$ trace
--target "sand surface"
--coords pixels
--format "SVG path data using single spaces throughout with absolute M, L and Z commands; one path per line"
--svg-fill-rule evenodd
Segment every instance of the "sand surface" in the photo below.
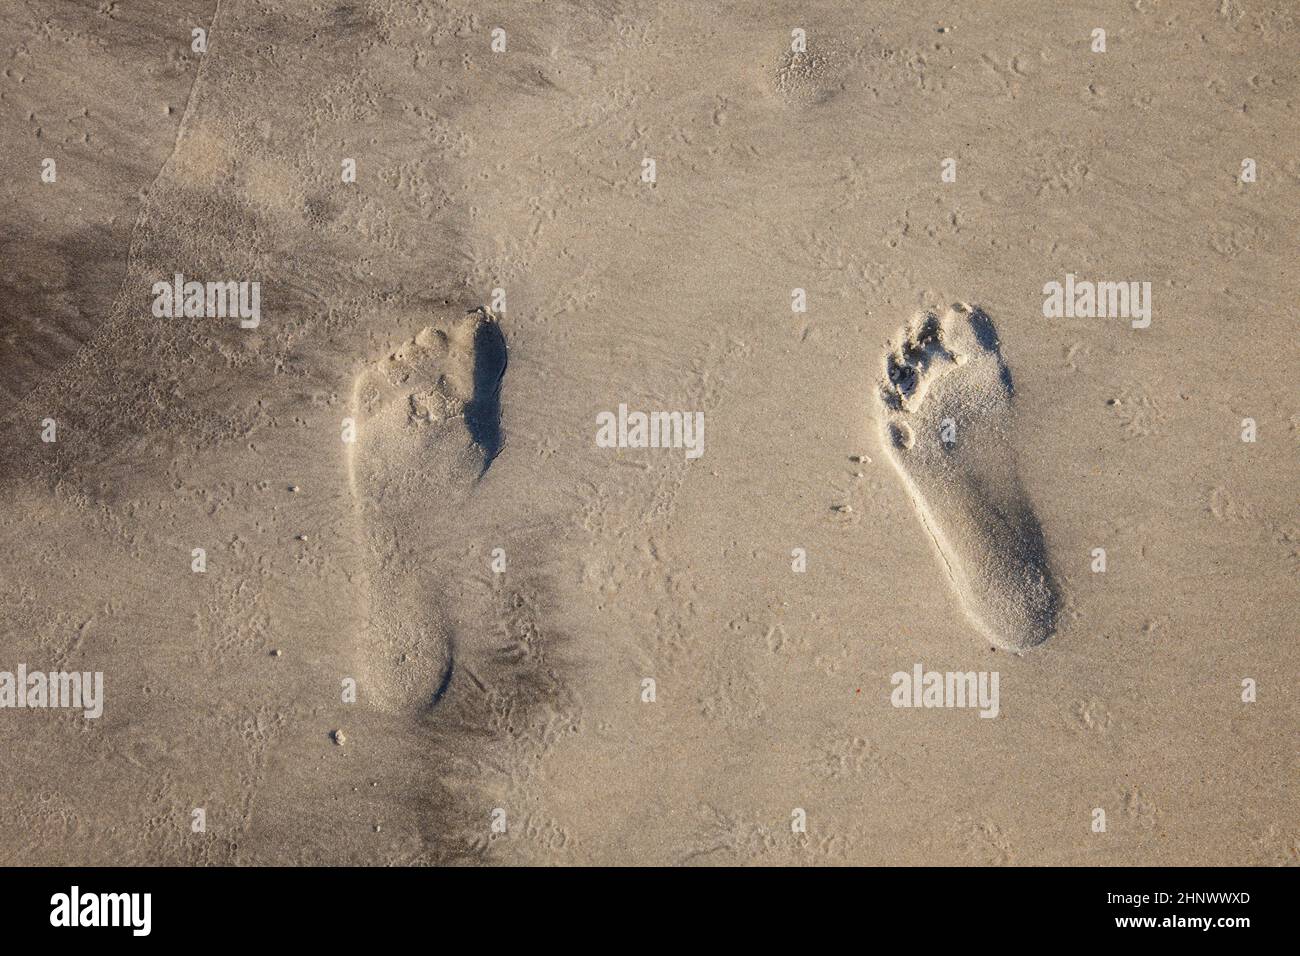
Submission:
M 0 862 L 8 864 L 1268 864 L 1300 862 L 1297 379 L 1300 10 L 1281 0 L 936 3 L 488 2 L 11 1 L 0 6 L 0 670 L 102 672 L 104 712 L 0 707 Z M 926 472 L 899 463 L 881 388 L 910 328 L 959 304 L 989 317 L 1012 386 L 959 378 L 985 366 L 958 365 L 926 391 L 922 442 L 950 416 L 967 445 L 929 446 Z M 153 287 L 175 277 L 260 284 L 257 327 L 230 316 L 157 317 Z M 1044 316 L 1047 283 L 1149 282 L 1150 324 L 1124 316 Z M 970 707 L 898 707 L 893 674 L 997 673 L 997 716 Z M 702 416 L 696 447 L 606 447 L 597 430 L 621 411 Z

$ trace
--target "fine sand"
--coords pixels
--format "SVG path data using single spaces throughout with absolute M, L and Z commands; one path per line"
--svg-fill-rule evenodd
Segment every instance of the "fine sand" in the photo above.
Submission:
M 0 864 L 1300 864 L 1297 409 L 1299 13 L 1282 0 L 1041 3 L 360 2 L 145 1 L 0 5 L 0 751 Z M 102 714 L 6 701 L 5 674 L 102 673 Z M 258 315 L 158 302 L 183 283 L 258 283 Z

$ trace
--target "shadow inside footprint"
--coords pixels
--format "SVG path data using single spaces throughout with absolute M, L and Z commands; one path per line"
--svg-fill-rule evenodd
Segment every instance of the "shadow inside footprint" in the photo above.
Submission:
M 997 357 L 1000 379 L 1009 394 L 1014 394 L 1014 386 L 1010 370 L 1002 356 L 1000 348 L 1000 341 L 992 320 L 982 308 L 974 307 L 969 316 L 969 322 L 973 335 L 980 346 Z
M 507 348 L 504 336 L 497 321 L 482 321 L 475 330 L 472 396 L 465 406 L 465 421 L 472 440 L 483 452 L 482 476 L 499 453 L 503 444 L 500 423 L 500 391 L 507 364 Z
M 450 640 L 446 663 L 443 673 L 438 685 L 433 692 L 427 706 L 431 709 L 437 706 L 442 700 L 450 687 L 455 667 L 455 659 L 454 648 L 450 646 Z

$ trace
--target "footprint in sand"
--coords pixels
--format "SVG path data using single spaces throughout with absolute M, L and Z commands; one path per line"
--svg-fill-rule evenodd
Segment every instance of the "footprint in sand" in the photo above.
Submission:
M 1042 530 L 1020 482 L 1011 441 L 1013 383 L 991 321 L 982 310 L 956 304 L 941 317 L 932 313 L 922 314 L 904 334 L 904 342 L 885 359 L 883 441 L 910 494 L 922 522 L 934 542 L 967 615 L 994 644 L 1017 651 L 1041 643 L 1053 632 L 1057 614 L 1057 597 L 1048 566 Z
M 357 440 L 346 446 L 349 485 L 363 538 L 370 606 L 365 655 L 368 671 L 362 678 L 372 700 L 389 709 L 438 703 L 451 681 L 453 662 L 451 637 L 436 608 L 441 588 L 428 551 L 446 541 L 458 505 L 473 489 L 501 448 L 499 396 L 507 355 L 505 339 L 493 314 L 478 308 L 459 321 L 430 326 L 389 355 L 366 366 L 355 380 L 351 402 Z

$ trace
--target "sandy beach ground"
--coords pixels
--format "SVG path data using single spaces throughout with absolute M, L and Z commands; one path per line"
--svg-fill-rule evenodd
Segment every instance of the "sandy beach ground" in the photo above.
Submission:
M 936 3 L 490 2 L 13 2 L 0 7 L 0 671 L 102 673 L 102 712 L 7 704 L 0 675 L 0 862 L 8 864 L 1300 864 L 1296 301 L 1300 11 L 1280 0 Z M 184 281 L 258 283 L 257 315 L 158 314 L 177 273 Z M 928 672 L 967 675 L 997 696 L 978 706 L 906 706 Z M 1052 315 L 1049 284 L 1125 283 L 1126 312 L 1076 299 Z M 634 412 L 701 427 L 664 447 L 636 447 Z

